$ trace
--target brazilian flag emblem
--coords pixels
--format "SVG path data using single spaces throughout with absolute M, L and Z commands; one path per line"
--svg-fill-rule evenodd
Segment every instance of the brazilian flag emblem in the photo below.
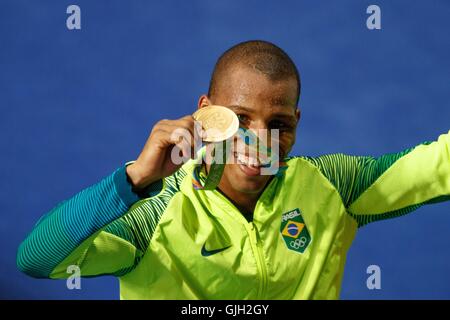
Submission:
M 286 245 L 288 249 L 301 253 L 303 253 L 311 242 L 311 237 L 308 231 L 305 223 L 298 208 L 290 211 L 283 214 L 282 215 L 280 231 Z

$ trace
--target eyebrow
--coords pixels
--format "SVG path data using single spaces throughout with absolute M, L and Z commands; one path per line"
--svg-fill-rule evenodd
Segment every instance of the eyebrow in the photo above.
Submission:
M 253 110 L 253 109 L 246 107 L 238 105 L 228 105 L 230 106 L 226 106 L 234 111 L 239 111 L 252 112 Z
M 226 106 L 236 112 L 237 111 L 241 111 L 250 113 L 254 112 L 254 110 L 250 108 L 244 106 L 238 105 L 228 105 L 230 106 Z M 279 113 L 275 113 L 274 116 L 276 118 L 284 118 L 290 120 L 294 120 L 296 119 L 295 116 L 289 113 L 277 112 Z

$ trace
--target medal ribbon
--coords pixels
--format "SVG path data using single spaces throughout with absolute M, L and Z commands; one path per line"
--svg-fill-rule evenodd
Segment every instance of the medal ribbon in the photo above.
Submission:
M 206 154 L 205 150 L 202 150 L 202 163 L 194 168 L 192 178 L 192 182 L 194 190 L 214 190 L 219 183 L 224 170 L 225 164 L 227 159 L 226 148 L 226 143 L 232 143 L 230 139 L 220 142 L 214 143 L 213 151 L 214 159 L 210 167 L 210 171 L 207 175 L 205 171 L 205 166 L 203 166 Z M 271 168 L 272 164 L 277 161 L 279 162 L 279 166 L 274 168 L 271 174 L 277 177 L 281 177 L 288 167 L 287 164 L 286 159 L 279 161 L 278 155 L 272 155 L 271 148 L 265 145 L 252 131 L 242 127 L 241 126 L 236 134 L 237 138 L 242 140 L 249 149 L 251 154 L 257 154 L 261 162 L 265 164 L 260 167 L 265 168 Z M 219 163 L 214 162 L 216 158 L 214 153 L 217 149 L 222 150 L 222 155 Z

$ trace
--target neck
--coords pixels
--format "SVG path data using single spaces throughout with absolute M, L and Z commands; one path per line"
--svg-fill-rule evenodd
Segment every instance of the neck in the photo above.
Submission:
M 233 188 L 231 184 L 224 175 L 222 177 L 219 184 L 217 190 L 225 196 L 228 200 L 234 204 L 237 209 L 242 213 L 247 220 L 251 220 L 254 211 L 258 200 L 264 189 L 258 192 L 254 193 L 249 193 L 241 192 Z M 206 163 L 206 172 L 209 173 L 210 165 Z
M 235 191 L 237 190 L 230 189 L 225 186 L 221 183 L 220 183 L 217 189 L 233 203 L 240 212 L 249 220 L 250 217 L 252 217 L 260 194 L 248 194 Z

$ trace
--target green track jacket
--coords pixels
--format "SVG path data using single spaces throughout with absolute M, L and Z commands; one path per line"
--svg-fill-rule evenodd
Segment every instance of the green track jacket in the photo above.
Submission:
M 198 170 L 201 180 L 205 178 L 202 167 L 190 161 L 172 175 L 151 185 L 143 195 L 134 193 L 127 179 L 125 165 L 99 182 L 58 205 L 38 221 L 33 230 L 18 248 L 17 262 L 19 269 L 33 277 L 58 279 L 70 276 L 66 269 L 70 265 L 79 265 L 82 276 L 115 275 L 120 279 L 120 295 L 122 299 L 337 299 L 339 295 L 346 255 L 358 228 L 370 222 L 399 216 L 415 210 L 422 205 L 450 199 L 450 131 L 433 142 L 425 142 L 399 153 L 387 154 L 377 158 L 339 154 L 332 154 L 315 157 L 302 156 L 289 158 L 284 174 L 271 180 L 257 203 L 252 221 L 248 222 L 232 203 L 218 191 L 194 190 L 192 183 L 193 170 Z

